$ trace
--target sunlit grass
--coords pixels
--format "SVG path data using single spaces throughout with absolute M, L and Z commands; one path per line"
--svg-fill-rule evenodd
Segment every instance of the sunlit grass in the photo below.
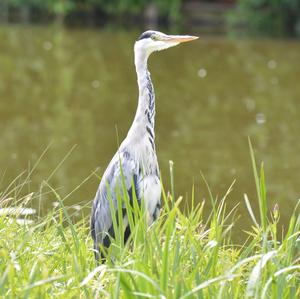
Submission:
M 82 220 L 74 222 L 71 212 L 64 204 L 64 199 L 44 181 L 43 192 L 50 192 L 56 197 L 58 205 L 43 218 L 35 217 L 33 223 L 27 222 L 17 223 L 18 216 L 31 220 L 33 215 L 21 215 L 24 209 L 35 195 L 31 194 L 22 198 L 13 198 L 14 192 L 9 192 L 9 188 L 0 194 L 1 205 L 0 222 L 0 297 L 9 298 L 195 298 L 300 298 L 300 215 L 295 212 L 291 217 L 288 225 L 282 235 L 278 225 L 280 211 L 276 208 L 269 213 L 268 208 L 263 166 L 258 173 L 251 144 L 250 145 L 254 174 L 260 211 L 257 216 L 251 208 L 250 200 L 245 194 L 245 202 L 254 225 L 248 229 L 248 241 L 243 245 L 237 246 L 232 243 L 231 232 L 234 222 L 234 211 L 226 210 L 226 202 L 232 187 L 219 201 L 212 197 L 213 209 L 208 221 L 203 218 L 204 203 L 193 204 L 188 214 L 183 214 L 179 208 L 180 199 L 175 198 L 171 163 L 171 192 L 163 192 L 163 208 L 160 218 L 148 229 L 144 217 L 135 200 L 133 207 L 129 204 L 129 199 L 125 198 L 129 224 L 132 231 L 130 242 L 124 244 L 122 236 L 122 226 L 121 215 L 112 211 L 113 223 L 119 223 L 112 245 L 107 253 L 107 263 L 100 265 L 95 264 L 92 243 L 89 231 L 89 218 L 82 216 Z M 11 210 L 3 210 L 8 205 L 17 207 L 13 214 Z

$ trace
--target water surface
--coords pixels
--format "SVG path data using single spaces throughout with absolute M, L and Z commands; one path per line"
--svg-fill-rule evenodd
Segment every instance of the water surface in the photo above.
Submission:
M 255 146 L 257 161 L 264 160 L 270 208 L 277 202 L 281 209 L 281 219 L 283 223 L 287 222 L 300 194 L 300 161 L 299 157 L 300 107 L 300 43 L 295 41 L 253 40 L 231 40 L 224 38 L 204 37 L 198 41 L 155 54 L 150 59 L 149 65 L 156 93 L 156 134 L 157 152 L 165 187 L 169 189 L 169 159 L 175 162 L 175 195 L 183 195 L 187 205 L 191 195 L 192 185 L 195 184 L 196 201 L 208 200 L 205 186 L 201 177 L 201 171 L 211 187 L 213 194 L 221 197 L 232 182 L 236 180 L 232 194 L 228 197 L 228 209 L 240 204 L 238 212 L 242 216 L 238 221 L 237 229 L 244 228 L 251 223 L 244 206 L 243 193 L 247 193 L 254 207 L 257 207 L 248 144 L 248 135 Z M 68 30 L 51 27 L 38 27 L 2 26 L 0 30 L 0 145 L 1 189 L 7 186 L 12 179 L 38 162 L 24 193 L 34 192 L 45 178 L 64 197 L 95 171 L 91 178 L 69 197 L 67 204 L 88 203 L 93 197 L 98 185 L 100 176 L 117 148 L 117 130 L 120 140 L 124 138 L 133 119 L 137 103 L 136 77 L 133 64 L 133 42 L 140 32 L 115 32 L 96 30 Z M 53 195 L 44 195 L 40 202 L 39 209 L 46 210 L 56 200 Z M 55 170 L 57 166 L 72 148 L 71 155 Z M 47 147 L 49 148 L 39 162 L 38 159 Z

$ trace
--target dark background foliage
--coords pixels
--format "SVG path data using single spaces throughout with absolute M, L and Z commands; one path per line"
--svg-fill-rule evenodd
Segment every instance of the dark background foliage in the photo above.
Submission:
M 46 22 L 56 21 L 59 22 L 73 23 L 83 18 L 87 19 L 93 24 L 101 24 L 108 22 L 123 24 L 134 21 L 134 23 L 141 22 L 146 18 L 154 14 L 158 19 L 166 24 L 173 23 L 180 23 L 185 18 L 190 17 L 185 14 L 184 6 L 188 3 L 219 4 L 223 5 L 230 4 L 232 7 L 227 19 L 231 31 L 240 31 L 241 28 L 243 32 L 258 35 L 262 35 L 283 36 L 287 35 L 292 36 L 300 35 L 300 0 L 294 0 L 203 0 L 150 0 L 69 0 L 0 0 L 0 14 L 1 20 L 9 21 Z M 198 6 L 199 12 L 201 14 L 201 6 Z

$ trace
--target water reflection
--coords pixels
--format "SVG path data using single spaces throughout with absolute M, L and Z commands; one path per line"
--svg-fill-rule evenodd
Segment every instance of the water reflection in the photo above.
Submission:
M 194 181 L 196 188 L 196 200 L 207 199 L 207 192 L 201 177 L 201 171 L 211 186 L 213 194 L 223 195 L 233 180 L 238 179 L 228 200 L 229 209 L 241 202 L 239 213 L 246 215 L 242 193 L 247 192 L 251 201 L 256 208 L 254 188 L 247 139 L 250 135 L 257 151 L 257 159 L 265 161 L 270 207 L 279 202 L 282 220 L 288 219 L 300 193 L 298 185 L 300 164 L 298 157 L 300 146 L 298 141 L 299 129 L 300 87 L 296 80 L 300 75 L 300 43 L 289 41 L 235 41 L 219 38 L 204 38 L 198 42 L 178 47 L 151 57 L 150 66 L 157 97 L 157 114 L 156 125 L 157 149 L 164 182 L 168 186 L 168 161 L 173 160 L 175 164 L 176 193 L 189 198 Z M 97 174 L 101 175 L 118 144 L 116 128 L 120 139 L 124 138 L 133 118 L 137 102 L 137 89 L 133 63 L 133 43 L 139 32 L 115 32 L 84 30 L 60 30 L 56 28 L 8 26 L 0 28 L 0 132 L 0 155 L 1 175 L 5 172 L 2 187 L 25 169 L 31 169 L 47 146 L 52 145 L 37 165 L 28 188 L 34 191 L 44 178 L 64 196 L 99 167 Z M 100 176 L 94 175 L 67 199 L 69 204 L 88 201 L 93 198 Z M 51 206 L 57 199 L 45 195 L 40 206 L 44 209 Z M 52 173 L 74 145 L 77 145 L 63 164 Z M 251 222 L 249 216 L 240 218 L 238 223 L 245 226 Z

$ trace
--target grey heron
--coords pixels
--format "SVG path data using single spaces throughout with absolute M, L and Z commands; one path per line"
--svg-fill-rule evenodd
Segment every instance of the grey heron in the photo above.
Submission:
M 156 154 L 154 125 L 155 121 L 155 96 L 152 82 L 147 66 L 147 60 L 151 53 L 169 48 L 178 45 L 179 43 L 191 41 L 197 39 L 198 37 L 186 35 L 169 35 L 156 31 L 145 31 L 136 41 L 134 47 L 134 59 L 137 76 L 138 87 L 139 91 L 138 104 L 134 120 L 129 130 L 127 135 L 109 164 L 103 175 L 98 189 L 93 202 L 91 218 L 91 232 L 94 243 L 94 248 L 96 260 L 99 260 L 100 254 L 99 244 L 106 248 L 110 247 L 110 237 L 114 237 L 114 230 L 110 207 L 110 203 L 113 203 L 115 211 L 117 208 L 117 194 L 116 189 L 125 185 L 129 198 L 132 199 L 133 193 L 132 187 L 140 204 L 143 198 L 144 206 L 148 216 L 148 222 L 149 226 L 159 216 L 161 205 L 161 196 L 160 173 Z M 122 204 L 124 221 L 127 226 L 124 232 L 124 242 L 126 242 L 130 234 L 130 230 L 126 216 L 126 209 Z

